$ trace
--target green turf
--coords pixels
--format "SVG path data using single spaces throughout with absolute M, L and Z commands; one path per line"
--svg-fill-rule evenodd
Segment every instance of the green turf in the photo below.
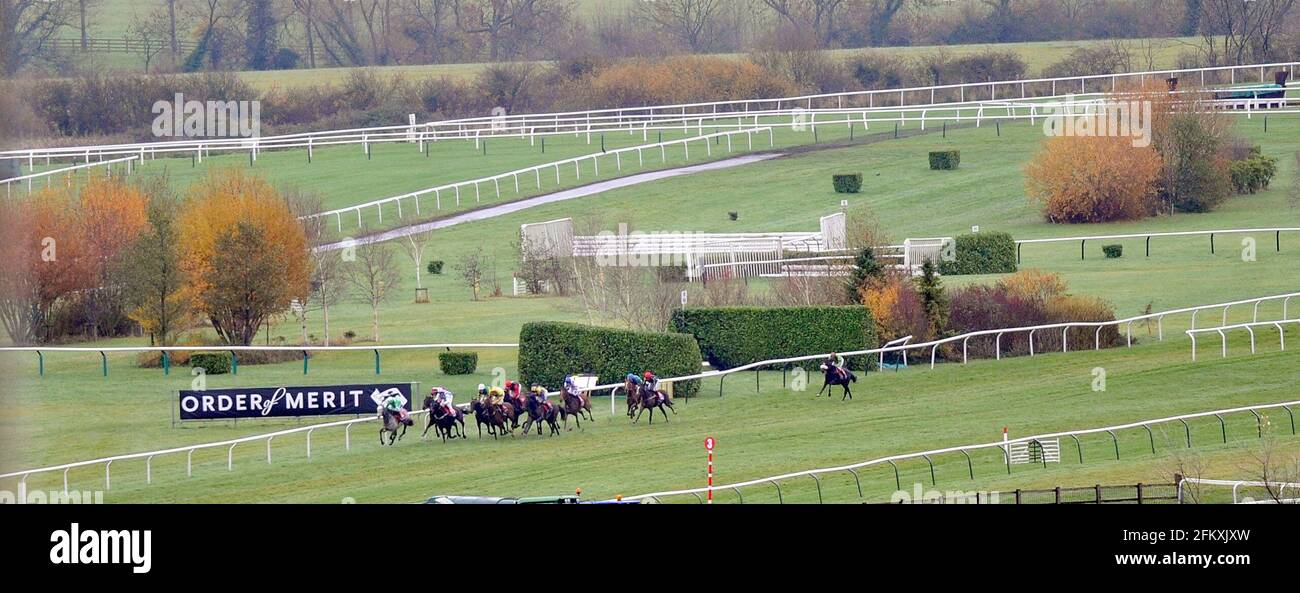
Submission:
M 665 423 L 631 425 L 621 414 L 610 418 L 607 399 L 596 399 L 598 422 L 554 438 L 532 436 L 467 442 L 423 442 L 411 433 L 393 449 L 378 446 L 372 426 L 353 430 L 351 451 L 343 450 L 343 430 L 323 430 L 313 436 L 313 457 L 308 461 L 302 436 L 282 437 L 274 441 L 270 466 L 262 443 L 237 447 L 233 473 L 225 470 L 225 449 L 196 453 L 194 478 L 184 477 L 185 455 L 154 459 L 152 487 L 143 484 L 143 462 L 115 462 L 109 502 L 293 501 L 334 502 L 350 497 L 362 502 L 411 502 L 432 494 L 539 495 L 566 493 L 580 486 L 589 498 L 697 486 L 702 483 L 704 436 L 717 438 L 717 481 L 727 483 L 795 470 L 838 465 L 891 454 L 996 441 L 1006 425 L 1014 436 L 1105 425 L 1229 407 L 1294 400 L 1300 372 L 1296 350 L 1281 352 L 1264 340 L 1257 355 L 1246 354 L 1244 341 L 1236 339 L 1228 359 L 1208 356 L 1192 364 L 1185 339 L 1121 349 L 1020 358 L 869 374 L 856 385 L 856 398 L 848 403 L 782 387 L 780 373 L 763 372 L 758 394 L 752 373 L 730 377 L 720 398 L 715 379 Z M 94 360 L 61 358 L 49 365 L 45 380 L 20 373 L 18 389 L 8 395 L 4 448 L 19 458 L 5 460 L 5 469 L 36 466 L 99 454 L 145 450 L 267 432 L 293 424 L 282 422 L 213 423 L 170 428 L 171 389 L 186 388 L 191 378 L 180 372 L 165 380 L 158 370 L 114 368 L 111 380 L 100 379 Z M 1002 488 L 1039 485 L 1045 480 L 1071 485 L 1084 476 L 1114 484 L 1133 479 L 1135 472 L 1123 460 L 1143 461 L 1148 483 L 1177 469 L 1169 455 L 1185 448 L 1182 426 L 1177 424 L 1155 427 L 1157 457 L 1152 457 L 1147 433 L 1140 429 L 1118 433 L 1121 463 L 1110 465 L 1115 447 L 1107 435 L 1082 438 L 1088 474 L 1072 475 L 1078 452 L 1068 440 L 1062 446 L 1067 463 L 1049 477 L 1035 466 L 1017 467 L 1009 479 L 996 450 L 972 454 L 978 487 Z M 390 359 L 384 379 L 445 383 L 462 393 L 488 374 L 453 379 L 436 375 L 425 354 Z M 239 377 L 209 377 L 209 387 L 300 381 L 300 366 L 288 364 L 243 369 Z M 317 361 L 312 383 L 363 380 L 369 371 L 367 354 Z M 967 462 L 958 454 L 935 458 L 939 485 L 968 487 Z M 886 466 L 861 472 L 872 500 L 894 491 L 892 471 Z M 1245 413 L 1226 418 L 1229 442 L 1256 441 L 1255 418 Z M 1213 419 L 1190 422 L 1194 445 L 1222 447 L 1219 424 Z M 1269 430 L 1288 451 L 1297 449 L 1284 411 L 1268 413 Z M 903 485 L 929 481 L 929 466 L 921 460 L 899 464 Z M 816 501 L 812 480 L 784 484 L 786 502 Z M 855 500 L 850 475 L 844 474 L 824 484 L 833 500 Z M 94 489 L 103 477 L 102 467 L 72 471 L 72 488 Z M 31 479 L 30 488 L 61 488 L 61 474 Z M 56 429 L 46 417 L 81 418 L 73 430 Z M 1107 370 L 1107 390 L 1092 391 L 1094 368 Z M 775 499 L 775 491 L 758 488 L 746 492 L 747 500 Z

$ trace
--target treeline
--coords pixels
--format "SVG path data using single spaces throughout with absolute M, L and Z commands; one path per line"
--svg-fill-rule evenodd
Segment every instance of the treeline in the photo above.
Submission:
M 517 60 L 564 60 L 593 55 L 607 58 L 660 56 L 681 53 L 744 52 L 798 48 L 823 49 L 1063 40 L 1203 36 L 1202 58 L 1218 63 L 1272 60 L 1294 50 L 1298 42 L 1294 0 L 966 0 L 663 0 L 617 4 L 570 0 L 159 0 L 138 6 L 128 36 L 136 41 L 145 70 L 161 72 L 423 64 Z M 51 53 L 45 41 L 70 29 L 88 37 L 88 29 L 106 10 L 100 1 L 22 3 L 0 25 L 0 48 L 11 48 L 0 61 L 9 76 L 24 68 L 70 72 L 76 64 Z
M 714 101 L 1022 78 L 1033 74 L 1017 53 L 991 51 L 959 56 L 941 51 L 907 59 L 875 51 L 843 59 L 818 51 L 757 52 L 740 58 L 681 56 L 616 60 L 577 59 L 548 64 L 510 63 L 488 66 L 472 79 L 389 75 L 373 69 L 355 69 L 341 82 L 260 91 L 234 73 L 215 72 L 189 75 L 91 75 L 69 78 L 0 82 L 0 132 L 10 145 L 55 145 L 75 142 L 152 140 L 153 104 L 183 94 L 186 100 L 259 101 L 263 135 L 319 130 L 403 124 L 412 112 L 421 121 L 489 115 L 498 107 L 513 113 L 628 107 L 685 102 Z M 1078 51 L 1049 70 L 1087 73 L 1132 63 L 1135 58 L 1129 47 L 1119 46 Z

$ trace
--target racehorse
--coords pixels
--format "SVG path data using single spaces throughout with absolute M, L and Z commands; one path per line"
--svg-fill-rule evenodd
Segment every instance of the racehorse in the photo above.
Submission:
M 413 421 L 408 417 L 403 421 L 399 421 L 397 415 L 385 408 L 381 408 L 380 417 L 382 425 L 379 431 L 379 439 L 381 446 L 385 444 L 384 439 L 384 433 L 390 433 L 387 445 L 391 446 L 405 434 L 407 427 L 413 425 Z M 399 434 L 399 426 L 401 430 Z
M 655 409 L 659 410 L 663 416 L 665 423 L 668 419 L 665 408 L 672 410 L 674 415 L 676 415 L 676 411 L 672 400 L 668 394 L 658 389 L 652 393 L 640 393 L 643 388 L 638 390 L 639 395 L 638 398 L 639 410 L 634 419 L 634 423 L 638 422 L 641 415 L 645 410 L 649 409 L 651 413 L 648 423 L 653 424 L 653 414 Z
M 638 384 L 630 380 L 625 380 L 624 386 L 625 390 L 627 409 L 626 415 L 631 419 L 635 414 L 640 402 L 640 390 Z
M 529 396 L 525 396 L 526 402 L 526 410 L 529 417 L 525 422 L 523 428 L 524 435 L 528 433 L 531 427 L 535 423 L 537 424 L 538 434 L 541 435 L 542 431 L 541 421 L 545 421 L 550 429 L 550 435 L 560 435 L 559 425 L 557 421 L 559 406 L 551 405 L 548 411 L 543 412 L 542 405 L 536 398 Z
M 594 414 L 592 414 L 592 409 L 588 392 L 582 391 L 575 395 L 563 390 L 562 391 L 563 404 L 560 408 L 560 415 L 564 422 L 566 430 L 569 430 L 567 426 L 567 420 L 568 416 L 575 416 L 575 421 L 579 429 L 581 429 L 581 419 L 585 418 L 594 423 Z
M 526 403 L 525 398 L 522 394 L 517 397 L 512 397 L 508 392 L 504 397 L 502 410 L 505 414 L 505 419 L 510 421 L 511 433 L 515 429 L 519 429 L 519 418 L 526 410 Z
M 489 428 L 489 433 L 496 439 L 499 434 L 503 435 L 513 431 L 506 424 L 508 417 L 512 412 L 503 411 L 512 407 L 507 403 L 501 404 L 501 408 L 494 407 L 482 397 L 475 397 L 471 403 L 471 410 L 475 416 L 480 438 L 482 437 L 482 426 L 486 424 Z
M 840 369 L 843 374 L 836 371 L 826 364 L 822 364 L 820 368 L 824 371 L 824 383 L 818 394 L 819 396 L 824 389 L 827 393 L 827 397 L 831 397 L 831 391 L 830 387 L 838 385 L 843 387 L 844 393 L 841 400 L 852 399 L 849 383 L 858 381 L 856 375 L 846 368 Z
M 430 427 L 436 426 L 436 435 L 441 436 L 445 444 L 449 438 L 467 438 L 464 432 L 463 412 L 453 406 L 452 413 L 443 413 L 441 404 L 436 401 L 434 397 L 430 395 L 425 398 L 423 407 L 428 413 L 429 418 L 421 437 L 425 438 Z M 459 434 L 456 433 L 459 428 Z

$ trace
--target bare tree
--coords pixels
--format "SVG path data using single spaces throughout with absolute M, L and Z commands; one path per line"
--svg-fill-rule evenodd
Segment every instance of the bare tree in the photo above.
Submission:
M 1249 472 L 1250 479 L 1264 484 L 1261 488 L 1269 501 L 1281 503 L 1289 499 L 1300 498 L 1293 484 L 1300 483 L 1300 455 L 1287 452 L 1275 436 L 1268 432 L 1269 426 L 1265 423 L 1264 436 L 1257 448 L 1252 448 L 1248 465 L 1243 467 L 1243 471 Z M 1290 490 L 1289 494 L 1284 495 L 1284 490 Z M 1267 417 L 1262 422 L 1268 423 Z
M 496 62 L 506 50 L 518 55 L 517 50 L 528 43 L 530 37 L 538 33 L 547 23 L 567 16 L 567 6 L 558 0 L 455 0 L 453 7 L 457 25 L 463 33 L 487 35 L 490 60 Z
M 713 49 L 717 41 L 715 34 L 715 19 L 723 0 L 658 0 L 653 2 L 642 2 L 637 5 L 637 15 L 695 52 L 706 52 Z
M 774 11 L 780 18 L 794 28 L 810 31 L 823 47 L 829 44 L 836 32 L 835 23 L 837 12 L 844 3 L 844 0 L 763 0 L 764 4 Z
M 1274 44 L 1279 36 L 1287 28 L 1287 18 L 1296 5 L 1296 0 L 1204 0 L 1201 5 L 1202 54 L 1210 64 L 1227 65 L 1239 65 L 1254 61 L 1263 62 L 1273 58 Z
M 405 240 L 402 244 L 408 254 L 412 259 L 414 264 L 416 284 L 417 291 L 423 290 L 422 282 L 423 270 L 423 264 L 426 247 L 432 239 L 433 235 L 432 231 L 418 233 L 413 233 L 406 236 Z
M 474 251 L 468 253 L 461 257 L 455 267 L 460 274 L 467 287 L 471 288 L 473 301 L 478 301 L 482 287 L 482 282 L 486 265 L 482 246 L 478 246 Z
M 400 283 L 401 276 L 391 247 L 382 243 L 370 243 L 356 247 L 356 259 L 345 267 L 344 276 L 357 298 L 371 307 L 372 315 L 372 341 L 380 342 L 379 319 L 379 310 L 381 305 L 388 300 Z
M 20 69 L 46 50 L 47 44 L 61 29 L 70 23 L 72 4 L 65 2 L 52 2 L 45 0 L 6 0 L 0 3 L 0 68 L 6 76 L 13 76 Z
M 167 49 L 168 41 L 168 29 L 169 25 L 164 14 L 155 12 L 135 22 L 129 30 L 131 35 L 140 43 L 140 50 L 144 60 L 144 70 L 147 75 L 149 71 L 154 58 Z

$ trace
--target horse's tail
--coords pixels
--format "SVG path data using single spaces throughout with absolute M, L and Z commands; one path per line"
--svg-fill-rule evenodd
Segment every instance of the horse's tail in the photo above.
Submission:
M 856 375 L 850 371 L 848 373 L 850 381 L 856 383 L 857 379 Z

